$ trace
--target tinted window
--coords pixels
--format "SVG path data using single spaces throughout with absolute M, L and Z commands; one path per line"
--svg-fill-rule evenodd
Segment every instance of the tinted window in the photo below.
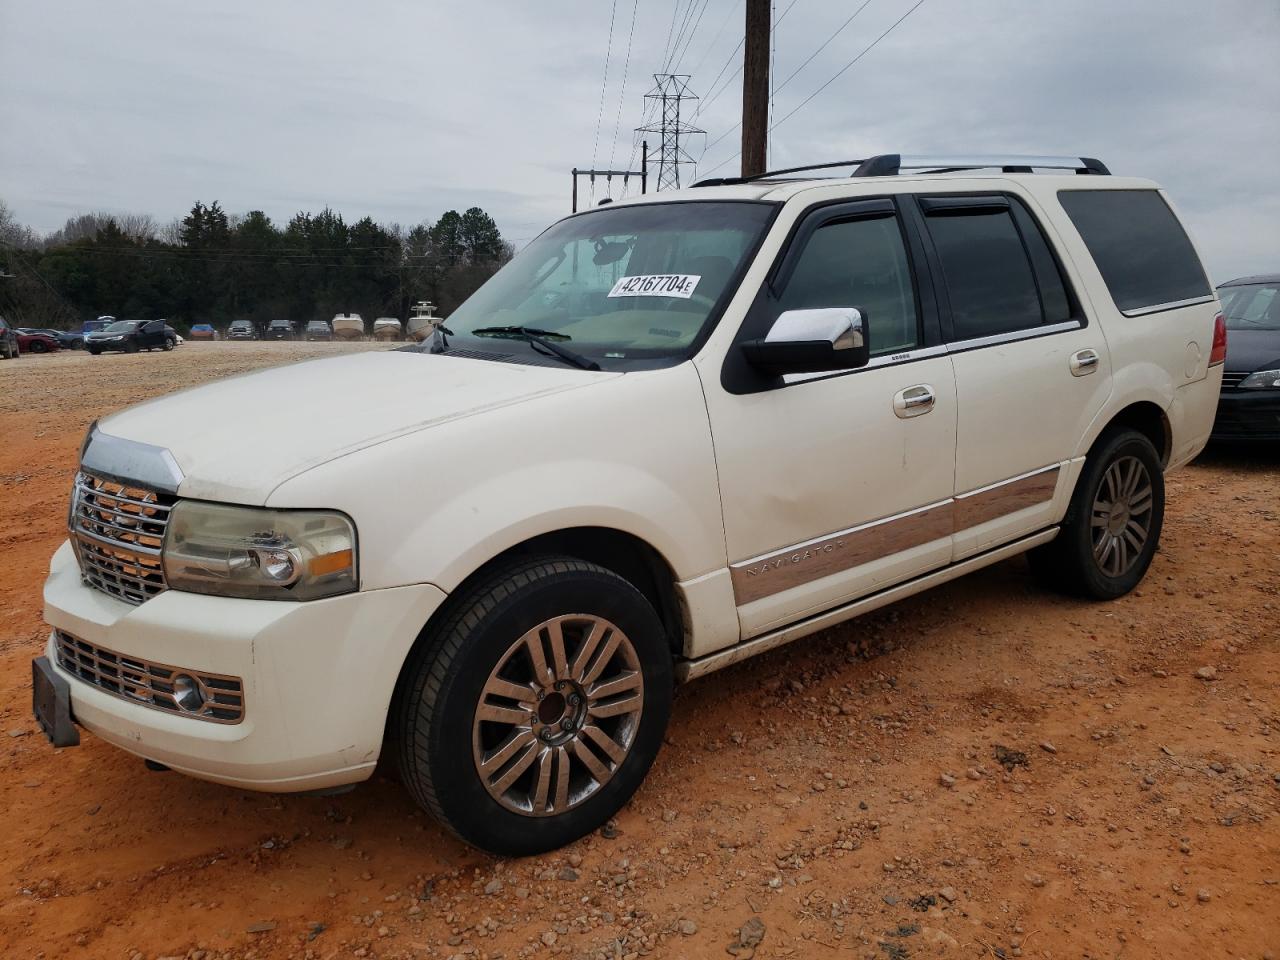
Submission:
M 831 307 L 858 307 L 866 312 L 872 354 L 879 354 L 909 349 L 918 345 L 918 317 L 909 264 L 898 221 L 893 216 L 831 223 L 818 228 L 810 237 L 779 299 L 779 310 Z
M 1073 310 L 1063 275 L 1038 223 L 1020 202 L 1011 198 L 1011 209 L 1029 255 L 1039 288 L 1043 311 L 1043 322 L 1047 324 L 1061 323 L 1072 318 Z
M 1187 235 L 1161 195 L 1153 190 L 1060 190 L 1058 198 L 1083 239 L 1100 272 L 1118 309 L 1128 311 L 1208 296 L 1211 290 L 1203 269 Z
M 960 341 L 1040 326 L 1043 318 L 1035 277 L 1009 207 L 994 208 L 957 208 L 930 214 L 926 220 L 940 261 L 950 302 L 953 329 L 951 340 Z
M 1280 283 L 1258 283 L 1219 287 L 1219 293 L 1228 330 L 1280 330 Z

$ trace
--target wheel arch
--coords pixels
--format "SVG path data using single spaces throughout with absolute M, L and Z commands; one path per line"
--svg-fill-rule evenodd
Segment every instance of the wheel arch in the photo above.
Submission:
M 1107 434 L 1118 428 L 1133 429 L 1147 437 L 1152 443 L 1163 467 L 1169 463 L 1172 447 L 1172 428 L 1166 410 L 1151 400 L 1140 400 L 1129 404 L 1121 409 L 1102 425 L 1090 442 L 1088 452 L 1092 452 Z
M 687 619 L 679 598 L 674 570 L 667 560 L 656 548 L 634 534 L 610 527 L 578 526 L 538 534 L 506 548 L 468 574 L 431 615 L 406 653 L 396 680 L 384 738 L 395 734 L 393 726 L 408 666 L 421 646 L 431 642 L 434 627 L 448 619 L 456 603 L 470 592 L 471 588 L 513 562 L 538 556 L 568 556 L 601 566 L 628 581 L 652 604 L 665 629 L 667 645 L 674 659 L 682 654 L 687 626 Z

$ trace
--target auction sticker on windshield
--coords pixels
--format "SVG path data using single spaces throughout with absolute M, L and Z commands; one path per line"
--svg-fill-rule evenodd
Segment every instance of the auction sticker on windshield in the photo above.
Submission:
M 701 275 L 650 275 L 624 276 L 617 281 L 609 293 L 607 297 L 663 296 L 687 299 L 692 296 L 701 278 Z

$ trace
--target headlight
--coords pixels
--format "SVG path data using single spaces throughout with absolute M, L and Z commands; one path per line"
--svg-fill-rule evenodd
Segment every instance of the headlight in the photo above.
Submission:
M 355 528 L 345 515 L 331 511 L 262 509 L 182 500 L 171 511 L 161 558 L 167 584 L 174 589 L 221 596 L 281 600 L 310 600 L 354 591 L 358 588 Z
M 1269 369 L 1255 372 L 1244 379 L 1239 385 L 1239 389 L 1257 389 L 1280 388 L 1280 369 Z

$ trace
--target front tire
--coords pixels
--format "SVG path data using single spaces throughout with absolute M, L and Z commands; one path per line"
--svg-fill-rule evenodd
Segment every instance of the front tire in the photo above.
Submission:
M 36 340 L 31 343 L 30 348 L 30 353 L 44 353 L 47 351 L 47 347 L 44 342 Z
M 1092 599 L 1111 600 L 1129 593 L 1145 576 L 1157 549 L 1162 528 L 1165 502 L 1163 471 L 1158 454 L 1148 437 L 1134 430 L 1122 428 L 1102 437 L 1088 456 L 1057 538 L 1029 553 L 1033 573 L 1047 586 Z
M 640 786 L 660 747 L 670 714 L 673 679 L 665 628 L 649 603 L 628 581 L 599 566 L 563 556 L 523 560 L 505 568 L 467 592 L 407 664 L 397 702 L 401 777 L 417 801 L 464 841 L 499 855 L 530 855 L 558 848 L 593 831 L 616 813 Z

